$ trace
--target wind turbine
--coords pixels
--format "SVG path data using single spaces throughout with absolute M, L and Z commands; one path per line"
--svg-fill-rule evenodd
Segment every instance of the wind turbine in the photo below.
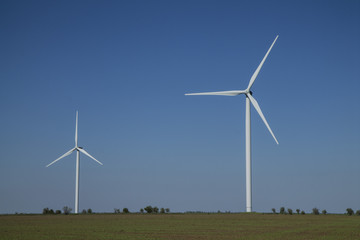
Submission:
M 95 161 L 101 165 L 103 165 L 103 164 L 92 156 L 81 147 L 78 146 L 78 111 L 76 111 L 76 119 L 75 138 L 75 147 L 70 150 L 46 166 L 47 167 L 51 166 L 51 165 L 74 152 L 75 151 L 77 152 L 76 159 L 76 173 L 75 192 L 75 213 L 77 214 L 79 211 L 79 184 L 80 164 L 80 152 L 91 158 Z
M 277 144 L 279 144 L 268 123 L 265 117 L 262 112 L 258 103 L 252 95 L 252 91 L 250 90 L 262 67 L 278 37 L 277 35 L 269 49 L 249 81 L 248 87 L 244 90 L 221 91 L 217 92 L 210 92 L 196 93 L 184 94 L 187 95 L 215 95 L 232 96 L 236 96 L 241 94 L 245 94 L 246 98 L 246 119 L 245 123 L 246 127 L 246 212 L 252 212 L 252 205 L 251 174 L 251 124 L 250 107 L 250 103 L 252 104 L 258 113 L 271 134 Z

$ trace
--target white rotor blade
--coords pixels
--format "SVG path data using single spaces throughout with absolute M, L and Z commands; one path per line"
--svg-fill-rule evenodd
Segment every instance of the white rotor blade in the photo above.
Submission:
M 83 149 L 81 148 L 77 148 L 79 151 L 91 158 L 101 165 L 103 165 L 103 164 L 88 153 Z
M 236 96 L 242 94 L 243 94 L 246 92 L 242 90 L 241 91 L 239 90 L 233 90 L 231 91 L 225 91 L 211 92 L 195 93 L 188 93 L 184 95 L 215 95 L 232 96 Z
M 71 154 L 76 148 L 74 148 L 70 150 L 57 159 L 52 162 L 45 167 L 48 167 L 61 159 Z
M 254 107 L 255 108 L 262 119 L 269 131 L 273 137 L 277 144 L 279 144 L 269 125 L 266 120 L 266 119 L 261 110 L 258 103 L 257 102 L 251 95 L 252 94 L 247 94 L 247 96 L 250 100 Z
M 278 34 L 275 39 L 267 52 L 260 64 L 252 76 L 249 82 L 249 84 L 247 88 L 247 90 L 251 90 L 250 89 L 258 75 L 267 57 L 276 41 L 278 37 Z
M 75 137 L 75 147 L 79 146 L 78 145 L 77 142 L 78 144 L 78 111 L 76 111 L 76 122 Z

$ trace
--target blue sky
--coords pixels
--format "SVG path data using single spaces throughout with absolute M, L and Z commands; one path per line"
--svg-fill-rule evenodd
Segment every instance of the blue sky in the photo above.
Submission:
M 74 208 L 75 168 L 75 153 L 46 169 L 46 165 L 74 146 L 75 111 L 79 109 L 79 144 L 105 165 L 101 166 L 81 155 L 80 193 L 80 209 L 90 208 L 98 212 L 111 212 L 115 208 L 128 207 L 132 212 L 148 205 L 167 207 L 174 211 L 245 211 L 245 97 L 199 96 L 183 96 L 188 92 L 214 91 L 244 89 L 275 37 L 279 36 L 252 89 L 280 145 L 276 145 L 256 111 L 252 108 L 253 211 L 268 212 L 273 208 L 299 208 L 309 212 L 314 207 L 341 214 L 347 208 L 360 209 L 360 93 L 360 60 L 360 1 L 0 1 L 0 213 L 41 212 L 44 207 L 59 209 L 66 205 Z

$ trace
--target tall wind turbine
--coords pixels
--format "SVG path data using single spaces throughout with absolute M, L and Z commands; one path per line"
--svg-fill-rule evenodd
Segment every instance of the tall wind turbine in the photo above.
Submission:
M 262 67 L 278 37 L 277 35 L 272 44 L 265 55 L 260 64 L 252 76 L 249 82 L 248 87 L 244 90 L 221 91 L 217 92 L 210 92 L 196 93 L 184 94 L 187 95 L 215 95 L 232 96 L 236 96 L 241 94 L 245 94 L 246 98 L 246 119 L 245 123 L 246 127 L 246 212 L 252 212 L 252 201 L 251 178 L 251 130 L 250 103 L 252 104 L 262 119 L 267 128 L 277 144 L 279 144 L 268 123 L 267 122 L 265 117 L 262 112 L 258 103 L 252 95 L 252 91 L 250 90 Z
M 103 165 L 103 164 L 92 156 L 81 147 L 78 146 L 78 111 L 76 111 L 76 119 L 75 138 L 75 147 L 70 150 L 46 166 L 47 167 L 51 166 L 51 165 L 65 157 L 69 155 L 73 152 L 76 151 L 76 172 L 75 191 L 75 214 L 79 213 L 79 184 L 80 164 L 80 152 L 81 152 L 91 158 L 95 161 L 101 165 Z

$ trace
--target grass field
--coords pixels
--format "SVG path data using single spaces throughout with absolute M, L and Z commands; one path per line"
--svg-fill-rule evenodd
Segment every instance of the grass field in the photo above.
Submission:
M 284 215 L 262 214 L 250 214 L 240 213 L 238 214 L 116 214 L 67 215 L 6 215 L 0 216 L 0 240 L 20 239 L 24 240 L 59 239 L 174 239 L 290 239 L 360 239 L 360 216 L 332 215 Z

